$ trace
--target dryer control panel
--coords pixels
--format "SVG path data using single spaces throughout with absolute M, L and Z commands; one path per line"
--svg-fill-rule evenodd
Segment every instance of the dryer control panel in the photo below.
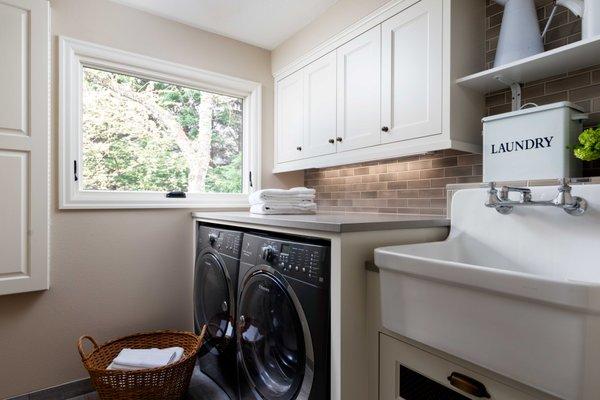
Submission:
M 198 237 L 199 242 L 197 248 L 202 249 L 209 246 L 213 248 L 223 255 L 227 255 L 234 258 L 239 258 L 241 249 L 243 233 L 239 232 L 220 229 L 209 226 L 201 226 Z
M 279 272 L 287 276 L 318 286 L 329 284 L 329 247 L 305 243 L 278 240 L 265 237 L 245 235 L 243 249 L 241 258 L 243 262 L 256 265 L 265 264 L 270 266 Z

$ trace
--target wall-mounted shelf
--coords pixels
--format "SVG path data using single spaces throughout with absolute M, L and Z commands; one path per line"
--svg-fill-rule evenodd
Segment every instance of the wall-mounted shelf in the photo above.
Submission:
M 529 82 L 598 64 L 600 64 L 600 36 L 580 41 L 557 48 L 498 67 L 487 70 L 457 79 L 456 83 L 461 86 L 471 88 L 483 93 L 507 88 L 506 82 Z

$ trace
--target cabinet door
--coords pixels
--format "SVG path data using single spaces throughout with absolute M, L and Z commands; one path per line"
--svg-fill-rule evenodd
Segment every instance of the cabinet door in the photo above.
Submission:
M 0 208 L 0 295 L 46 289 L 48 288 L 48 187 L 49 83 L 49 2 L 45 0 L 0 0 L 0 107 Z
M 337 49 L 338 86 L 338 100 L 337 129 L 338 151 L 345 151 L 380 144 L 380 138 L 381 43 L 381 27 L 377 26 Z
M 382 24 L 382 106 L 381 110 L 382 134 L 381 139 L 383 143 L 422 137 L 441 133 L 442 127 L 442 2 L 438 0 L 422 0 Z
M 539 394 L 535 396 L 527 394 L 472 370 L 466 368 L 401 341 L 380 333 L 380 366 L 379 371 L 380 375 L 379 400 L 421 400 L 425 398 L 436 399 L 468 400 L 478 398 L 490 398 L 496 400 L 545 400 L 551 397 Z
M 304 136 L 302 152 L 305 158 L 335 153 L 336 149 L 335 139 L 336 133 L 336 53 L 332 52 L 304 68 L 304 92 L 305 96 L 304 117 Z
M 278 163 L 296 160 L 302 158 L 303 142 L 303 116 L 304 98 L 303 71 L 301 70 L 281 80 L 277 83 L 277 160 Z

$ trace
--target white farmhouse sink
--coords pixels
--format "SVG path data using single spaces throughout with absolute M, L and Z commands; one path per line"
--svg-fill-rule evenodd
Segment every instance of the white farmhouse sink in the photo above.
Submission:
M 380 269 L 383 326 L 388 329 L 477 364 L 561 398 L 572 400 L 600 400 L 600 185 L 573 186 L 573 195 L 585 198 L 589 204 L 588 212 L 581 216 L 571 216 L 554 207 L 516 207 L 512 214 L 504 215 L 485 207 L 486 189 L 463 190 L 455 194 L 452 207 L 452 225 L 449 238 L 442 242 L 387 247 L 375 249 L 375 263 Z M 533 199 L 552 199 L 556 194 L 556 187 L 533 187 Z

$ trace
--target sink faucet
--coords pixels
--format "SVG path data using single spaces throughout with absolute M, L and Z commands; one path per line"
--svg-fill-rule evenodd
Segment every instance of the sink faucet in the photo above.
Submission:
M 571 195 L 571 187 L 568 180 L 563 178 L 559 180 L 558 194 L 553 200 L 547 201 L 536 201 L 532 200 L 531 190 L 527 188 L 522 188 L 507 186 L 502 186 L 499 192 L 494 182 L 489 182 L 488 199 L 484 206 L 494 208 L 503 215 L 510 214 L 516 206 L 552 206 L 561 208 L 570 215 L 580 216 L 587 210 L 587 203 L 585 199 Z M 510 200 L 509 195 L 512 191 L 520 194 L 520 200 Z

